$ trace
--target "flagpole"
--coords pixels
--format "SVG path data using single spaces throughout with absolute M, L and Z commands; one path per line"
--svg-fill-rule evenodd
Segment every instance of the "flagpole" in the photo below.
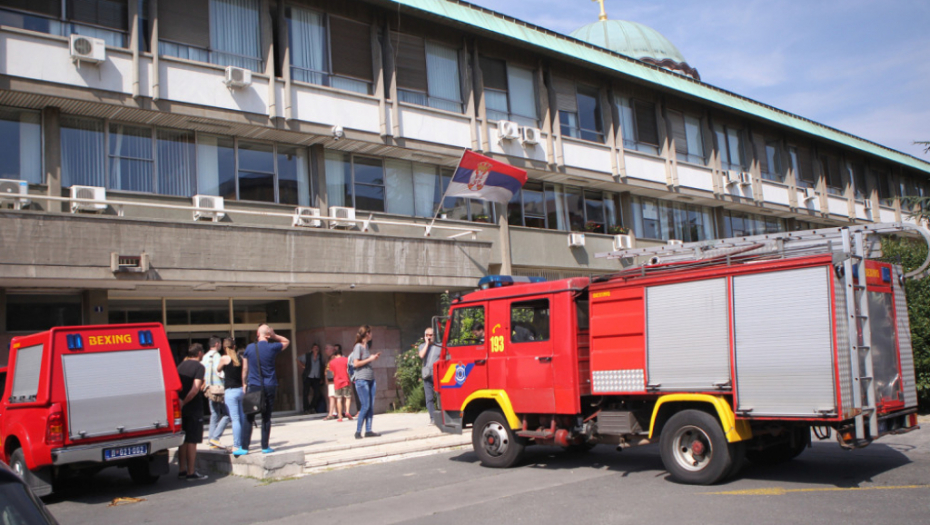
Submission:
M 452 181 L 459 166 L 460 166 L 465 155 L 470 149 L 464 149 L 459 161 L 456 165 L 456 167 L 450 180 L 450 185 L 446 187 L 443 193 L 436 211 L 430 223 L 427 227 L 425 231 L 425 236 L 430 236 L 431 230 L 442 208 L 443 204 L 445 198 Z M 441 171 L 439 179 L 441 185 Z

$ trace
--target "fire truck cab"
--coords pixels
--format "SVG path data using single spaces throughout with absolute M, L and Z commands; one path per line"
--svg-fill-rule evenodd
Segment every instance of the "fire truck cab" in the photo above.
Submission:
M 902 270 L 890 264 L 859 258 L 856 263 L 821 251 L 774 255 L 757 247 L 754 252 L 695 263 L 657 261 L 596 279 L 573 278 L 550 282 L 495 276 L 482 280 L 483 289 L 454 300 L 445 324 L 442 354 L 433 371 L 440 402 L 433 419 L 445 432 L 460 432 L 471 425 L 474 449 L 484 466 L 508 467 L 516 463 L 529 443 L 584 449 L 602 443 L 626 447 L 657 442 L 664 464 L 673 479 L 692 484 L 711 484 L 737 472 L 745 458 L 762 465 L 792 460 L 810 444 L 811 432 L 823 440 L 835 433 L 841 447 L 859 448 L 884 435 L 916 429 L 917 400 Z

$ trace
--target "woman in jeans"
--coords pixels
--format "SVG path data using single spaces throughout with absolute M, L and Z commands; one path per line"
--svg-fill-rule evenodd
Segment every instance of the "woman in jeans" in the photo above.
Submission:
M 226 338 L 223 343 L 225 354 L 221 359 L 216 369 L 224 372 L 225 402 L 232 422 L 234 451 L 232 455 L 239 456 L 244 455 L 248 452 L 241 447 L 242 439 L 242 427 L 246 421 L 242 401 L 243 394 L 242 363 L 240 354 L 236 348 L 234 340 L 230 338 Z
M 373 407 L 376 390 L 376 384 L 371 363 L 375 361 L 380 357 L 380 352 L 372 355 L 368 349 L 368 345 L 371 340 L 371 328 L 367 324 L 360 327 L 357 333 L 355 345 L 349 360 L 355 369 L 353 380 L 359 396 L 360 406 L 357 416 L 357 430 L 355 434 L 356 439 L 362 439 L 363 422 L 366 430 L 364 437 L 377 437 L 381 435 L 372 431 Z

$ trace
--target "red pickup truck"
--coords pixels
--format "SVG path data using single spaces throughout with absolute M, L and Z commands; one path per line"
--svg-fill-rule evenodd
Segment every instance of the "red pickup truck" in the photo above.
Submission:
M 183 440 L 179 400 L 180 381 L 163 327 L 156 323 L 141 324 L 59 327 L 32 335 L 15 337 L 11 342 L 8 367 L 0 370 L 0 387 L 4 388 L 0 402 L 0 458 L 23 476 L 37 495 L 51 494 L 54 481 L 82 471 L 94 472 L 109 466 L 127 467 L 131 478 L 138 483 L 154 483 L 159 476 L 168 472 L 168 449 L 179 446 Z

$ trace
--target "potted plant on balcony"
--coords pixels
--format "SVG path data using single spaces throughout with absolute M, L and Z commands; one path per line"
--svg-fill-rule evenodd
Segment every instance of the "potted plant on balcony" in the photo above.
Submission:
M 630 235 L 630 230 L 628 227 L 617 225 L 613 225 L 608 227 L 608 233 L 612 235 Z
M 588 233 L 603 233 L 603 225 L 594 221 L 587 221 L 584 226 L 584 231 Z
M 477 214 L 473 216 L 473 221 L 476 222 L 486 223 L 490 223 L 490 218 L 488 215 L 484 214 Z

